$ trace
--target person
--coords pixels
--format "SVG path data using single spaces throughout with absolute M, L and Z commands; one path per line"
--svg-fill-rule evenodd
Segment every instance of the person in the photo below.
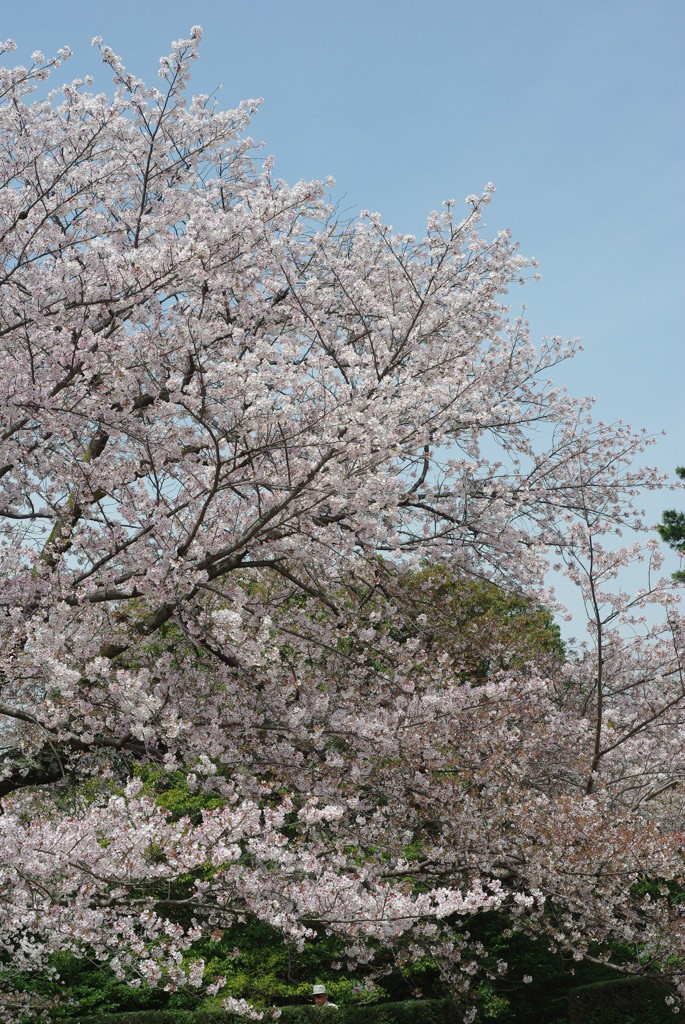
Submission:
M 338 1009 L 337 1005 L 329 1000 L 326 988 L 324 984 L 315 984 L 313 987 L 312 992 L 314 1004 L 318 1006 L 326 1006 L 334 1009 Z

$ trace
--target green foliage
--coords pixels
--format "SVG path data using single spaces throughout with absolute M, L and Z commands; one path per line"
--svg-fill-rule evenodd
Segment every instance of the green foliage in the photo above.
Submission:
M 280 1024 L 308 1024 L 312 1022 L 336 1024 L 460 1024 L 462 1017 L 454 1003 L 448 1000 L 415 1000 L 405 1002 L 378 1004 L 372 1006 L 353 1006 L 336 1010 L 331 1008 L 311 1006 L 283 1007 L 279 1019 Z M 245 1024 L 245 1018 L 228 1012 L 152 1011 L 140 1013 L 126 1013 L 113 1016 L 80 1016 L 74 1019 L 74 1024 Z M 266 1022 L 269 1018 L 268 1010 L 263 1018 Z
M 406 998 L 410 993 L 431 996 L 444 994 L 437 981 L 437 971 L 432 963 L 410 964 L 402 974 L 396 971 L 384 979 L 383 985 L 367 991 L 360 987 L 366 970 L 336 972 L 331 965 L 344 961 L 344 940 L 334 936 L 322 935 L 306 943 L 301 951 L 286 941 L 278 931 L 259 921 L 249 920 L 224 931 L 218 940 L 208 936 L 194 943 L 184 958 L 187 963 L 200 957 L 205 961 L 205 977 L 209 983 L 223 977 L 227 984 L 212 998 L 192 987 L 184 987 L 173 993 L 144 984 L 134 987 L 119 980 L 107 965 L 96 961 L 86 954 L 79 956 L 67 952 L 52 955 L 49 971 L 27 978 L 23 987 L 46 999 L 69 999 L 55 1011 L 55 1018 L 72 1018 L 77 1014 L 102 1014 L 141 1010 L 218 1011 L 227 995 L 245 999 L 262 1009 L 275 1004 L 283 1005 L 309 1003 L 313 981 L 324 980 L 332 1000 L 341 1006 L 381 1000 Z
M 493 583 L 469 579 L 457 575 L 447 566 L 431 566 L 418 572 L 405 574 L 401 577 L 403 594 L 414 608 L 414 616 L 423 612 L 427 618 L 423 639 L 428 645 L 453 654 L 461 679 L 475 682 L 484 681 L 498 670 L 523 670 L 530 662 L 539 667 L 559 664 L 565 659 L 565 651 L 559 628 L 549 611 L 519 594 L 508 591 Z
M 146 986 L 134 987 L 118 979 L 108 965 L 96 961 L 86 956 L 78 957 L 69 952 L 60 952 L 52 955 L 48 971 L 35 975 L 14 979 L 14 983 L 19 990 L 31 991 L 40 999 L 51 1001 L 56 998 L 60 1000 L 51 1012 L 54 1020 L 73 1019 L 74 1013 L 93 1014 L 118 1013 L 122 1011 L 139 1011 L 164 1007 L 169 999 L 166 992 Z
M 685 512 L 673 510 L 668 510 L 663 513 L 662 522 L 657 528 L 662 539 L 674 550 L 682 555 L 685 551 Z M 673 575 L 674 579 L 685 581 L 685 570 L 678 570 Z M 676 474 L 685 481 L 685 467 L 676 467 Z
M 201 819 L 203 810 L 211 810 L 223 806 L 226 802 L 224 797 L 199 790 L 191 791 L 188 784 L 186 771 L 167 772 L 153 764 L 137 765 L 133 774 L 143 782 L 145 793 L 154 797 L 158 805 L 168 812 L 171 819 L 175 821 L 186 817 L 197 824 Z M 191 764 L 188 770 L 192 770 Z
M 507 1015 L 511 1005 L 509 999 L 496 993 L 495 989 L 490 982 L 482 982 L 478 987 L 475 993 L 477 998 L 480 1015 L 486 1020 L 499 1019 Z
M 606 982 L 602 982 L 576 988 L 569 994 L 568 1009 L 568 1024 L 666 1024 L 677 1019 L 665 1001 L 669 991 L 664 985 L 647 978 L 628 977 Z
M 226 996 L 242 998 L 266 1011 L 264 1021 L 270 1020 L 268 1008 L 276 1004 L 282 1009 L 281 1024 L 304 1024 L 329 1018 L 339 1024 L 438 1024 L 462 1018 L 452 1004 L 437 998 L 402 1000 L 410 990 L 432 996 L 441 993 L 435 965 L 427 958 L 388 975 L 374 992 L 359 992 L 359 978 L 343 972 L 337 977 L 330 965 L 342 956 L 339 939 L 327 935 L 306 944 L 301 952 L 284 942 L 278 933 L 261 922 L 250 922 L 226 931 L 219 941 L 205 939 L 194 945 L 193 955 L 204 957 L 209 981 L 223 975 L 228 981 L 217 996 L 209 998 L 191 987 L 171 994 L 144 986 L 135 989 L 117 980 L 107 966 L 64 953 L 53 957 L 53 966 L 59 970 L 64 986 L 44 980 L 40 987 L 45 996 L 66 992 L 73 1002 L 58 1009 L 54 1019 L 70 1024 L 244 1024 L 244 1019 L 220 1011 Z M 558 952 L 551 952 L 546 943 L 505 928 L 495 915 L 485 915 L 468 923 L 472 937 L 486 940 L 510 967 L 504 976 L 481 982 L 475 992 L 480 1020 L 508 1024 L 576 1024 L 659 1024 L 674 1017 L 664 1002 L 668 989 L 652 980 L 637 978 L 618 979 L 609 968 L 590 963 L 569 962 Z M 310 1004 L 312 983 L 322 979 L 340 1010 L 327 1012 Z M 615 1003 L 621 1009 L 611 1016 L 606 1009 Z M 532 975 L 532 983 L 522 984 L 523 975 Z
M 312 983 L 324 980 L 332 1001 L 340 1005 L 366 1000 L 358 991 L 365 971 L 339 973 L 333 971 L 331 964 L 344 961 L 345 940 L 323 934 L 307 942 L 300 951 L 291 943 L 286 942 L 279 932 L 267 924 L 251 919 L 226 930 L 218 941 L 203 939 L 193 945 L 192 954 L 205 960 L 205 977 L 209 982 L 224 977 L 225 984 L 215 997 L 204 997 L 194 989 L 184 989 L 170 997 L 169 1006 L 193 1007 L 199 1005 L 204 1010 L 218 1010 L 227 996 L 244 999 L 261 1008 L 276 1004 L 305 1003 L 310 1001 Z M 379 987 L 373 996 L 369 993 L 365 998 L 386 998 L 395 994 Z M 405 985 L 403 996 L 409 992 Z
M 573 960 L 568 954 L 550 948 L 548 940 L 532 938 L 517 928 L 516 921 L 497 914 L 484 914 L 470 920 L 468 926 L 472 939 L 479 941 L 492 952 L 491 970 L 495 977 L 479 985 L 476 992 L 480 1020 L 491 1020 L 501 1024 L 566 1024 L 568 995 L 577 987 L 616 979 L 616 973 L 603 965 Z M 509 964 L 506 974 L 498 975 L 496 965 L 498 958 Z M 525 976 L 533 979 L 527 983 L 522 982 Z
M 240 1018 L 234 1014 L 205 1014 L 179 1010 L 172 1011 L 166 1010 L 151 1010 L 140 1012 L 129 1012 L 100 1016 L 80 1016 L 72 1018 L 73 1024 L 244 1024 L 244 1018 Z

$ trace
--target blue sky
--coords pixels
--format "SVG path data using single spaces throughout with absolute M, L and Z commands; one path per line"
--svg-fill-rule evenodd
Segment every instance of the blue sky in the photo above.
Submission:
M 0 35 L 16 39 L 23 60 L 37 47 L 49 52 L 67 42 L 75 52 L 68 66 L 71 76 L 96 71 L 98 56 L 90 47 L 91 36 L 101 34 L 136 74 L 153 79 L 158 56 L 197 22 L 206 31 L 195 73 L 195 91 L 210 92 L 221 83 L 220 103 L 228 107 L 249 96 L 266 99 L 251 131 L 276 158 L 277 172 L 286 179 L 335 177 L 344 208 L 377 210 L 398 229 L 420 233 L 426 214 L 446 197 L 461 199 L 492 180 L 499 189 L 487 217 L 489 231 L 510 227 L 523 252 L 539 259 L 542 279 L 509 296 L 515 310 L 524 303 L 534 335 L 581 336 L 586 352 L 558 376 L 574 391 L 596 395 L 598 419 L 618 418 L 668 435 L 653 451 L 653 461 L 666 471 L 685 461 L 683 369 L 685 190 L 685 60 L 685 4 L 680 0 L 472 0 L 352 0 L 328 4 L 311 0 L 193 0 L 120 0 L 117 4 L 88 0 L 30 0 L 22 4 L 3 2 L 0 7 Z M 683 497 L 653 497 L 648 503 L 648 517 L 655 522 L 662 507 Z

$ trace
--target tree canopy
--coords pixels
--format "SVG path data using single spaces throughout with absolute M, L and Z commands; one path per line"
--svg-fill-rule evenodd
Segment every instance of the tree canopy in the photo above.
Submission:
M 680 974 L 685 921 L 672 887 L 682 879 L 680 780 L 683 772 L 682 630 L 653 545 L 648 551 L 652 582 L 632 597 L 610 589 L 621 566 L 637 549 L 618 550 L 610 537 L 640 521 L 634 497 L 659 476 L 634 461 L 649 441 L 623 425 L 593 424 L 588 400 L 573 399 L 549 379 L 555 365 L 574 351 L 558 337 L 533 346 L 524 319 L 511 316 L 502 298 L 531 268 L 505 231 L 485 240 L 479 222 L 493 190 L 469 198 L 463 219 L 450 201 L 429 216 L 423 239 L 391 231 L 375 213 L 341 222 L 321 182 L 285 184 L 245 134 L 255 102 L 222 112 L 205 96 L 185 98 L 201 32 L 196 28 L 160 62 L 160 88 L 147 87 L 100 41 L 100 53 L 114 75 L 114 95 L 93 94 L 81 79 L 37 96 L 35 90 L 68 54 L 2 71 L 0 119 L 0 672 L 3 751 L 0 757 L 1 974 L 10 1010 L 13 971 L 40 970 L 57 951 L 88 952 L 131 983 L 202 986 L 204 962 L 187 954 L 197 939 L 251 918 L 299 942 L 320 932 L 343 936 L 349 962 L 372 964 L 375 948 L 434 959 L 450 989 L 468 999 L 473 975 L 504 970 L 467 922 L 492 913 L 554 945 L 629 971 Z M 583 590 L 592 621 L 588 645 L 565 654 L 545 612 L 545 573 L 558 560 Z M 179 773 L 197 806 L 177 815 L 149 782 Z M 642 621 L 648 603 L 665 610 L 661 625 Z M 635 886 L 646 875 L 661 882 L 647 893 Z
M 661 538 L 674 550 L 682 555 L 685 545 L 685 512 L 670 509 L 663 513 L 662 522 L 658 528 Z M 682 569 L 673 574 L 675 578 L 681 581 L 685 580 L 685 573 Z M 680 479 L 685 480 L 685 467 L 677 467 L 676 472 Z

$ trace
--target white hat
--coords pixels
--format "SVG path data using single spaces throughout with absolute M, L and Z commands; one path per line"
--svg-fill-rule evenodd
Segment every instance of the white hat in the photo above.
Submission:
M 314 984 L 312 991 L 313 996 L 319 995 L 323 995 L 327 994 L 325 985 L 321 984 Z

